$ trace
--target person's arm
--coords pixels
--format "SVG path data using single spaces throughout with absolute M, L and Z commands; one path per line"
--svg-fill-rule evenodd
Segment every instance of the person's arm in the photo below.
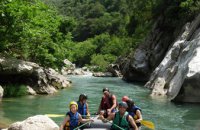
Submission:
M 136 110 L 136 114 L 138 118 L 139 119 L 135 120 L 136 123 L 140 123 L 141 120 L 143 120 L 142 115 L 140 110 L 138 110 L 140 109 Z
M 88 103 L 86 103 L 86 109 L 87 113 L 86 111 L 87 115 L 86 118 L 90 118 L 90 113 L 88 105 Z
M 134 129 L 132 130 L 138 130 L 138 128 L 133 118 L 129 115 L 128 119 L 131 125 Z
M 112 98 L 113 104 L 110 109 L 107 109 L 108 114 L 110 114 L 113 109 L 116 108 L 117 104 L 116 96 L 114 95 L 112 95 Z
M 86 110 L 87 116 L 90 116 L 89 107 L 88 108 L 88 103 L 86 103 Z
M 88 119 L 83 119 L 81 115 L 79 113 L 79 120 L 81 123 L 85 123 L 89 121 L 92 121 L 93 123 L 94 120 L 90 118 Z
M 67 122 L 68 120 L 69 122 L 70 118 L 68 114 L 64 119 L 61 125 L 60 126 L 60 130 L 63 130 L 65 125 Z
M 105 123 L 114 119 L 115 114 L 112 114 L 110 115 L 106 118 L 105 119 L 103 115 L 100 115 L 98 119 L 102 120 L 104 123 Z

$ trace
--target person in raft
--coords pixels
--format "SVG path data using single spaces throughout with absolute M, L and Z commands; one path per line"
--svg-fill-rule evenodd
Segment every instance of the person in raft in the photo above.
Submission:
M 108 117 L 111 113 L 115 113 L 116 111 L 117 102 L 116 97 L 114 94 L 110 93 L 109 89 L 107 88 L 103 88 L 103 95 L 99 106 L 98 111 L 97 113 L 104 116 L 104 117 Z
M 99 120 L 100 118 L 103 122 L 107 122 L 112 120 L 113 122 L 111 128 L 111 130 L 122 130 L 120 129 L 128 130 L 132 129 L 134 130 L 138 130 L 138 128 L 133 118 L 132 119 L 132 115 L 131 117 L 126 110 L 128 107 L 127 103 L 125 102 L 120 102 L 118 106 L 119 111 L 114 114 L 110 114 L 107 118 L 105 118 L 101 115 L 99 116 Z M 131 124 L 131 129 L 130 127 Z
M 122 101 L 126 102 L 128 105 L 127 112 L 130 113 L 128 114 L 132 116 L 135 121 L 138 128 L 140 128 L 141 124 L 141 123 L 139 122 L 143 120 L 141 112 L 141 109 L 137 106 L 135 105 L 134 101 L 127 96 L 123 96 L 122 99 Z
M 87 100 L 88 98 L 86 94 L 80 94 L 79 99 L 77 102 L 78 104 L 78 111 L 82 116 L 84 118 L 89 118 L 90 116 L 89 108 L 88 105 Z
M 91 119 L 83 119 L 82 117 L 78 112 L 78 105 L 75 101 L 71 101 L 69 105 L 69 107 L 70 111 L 66 113 L 66 116 L 63 121 L 61 125 L 60 126 L 60 130 L 72 130 L 76 128 L 76 126 L 77 128 L 80 122 L 82 123 L 85 123 L 89 121 L 93 121 L 92 122 L 94 121 Z

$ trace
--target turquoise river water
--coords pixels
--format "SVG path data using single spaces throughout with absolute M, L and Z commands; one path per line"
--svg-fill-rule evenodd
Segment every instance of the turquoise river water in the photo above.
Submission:
M 53 95 L 46 95 L 28 96 L 17 98 L 4 98 L 0 104 L 0 124 L 10 124 L 17 121 L 21 121 L 31 116 L 41 114 L 65 114 L 68 110 L 68 103 L 73 100 L 77 101 L 80 93 L 85 93 L 89 96 L 88 102 L 91 113 L 95 113 L 97 111 L 102 94 L 102 88 L 107 87 L 117 96 L 117 100 L 120 101 L 123 95 L 127 95 L 133 99 L 137 105 L 141 107 L 142 109 L 143 118 L 146 120 L 151 121 L 155 124 L 156 130 L 200 130 L 200 105 L 194 104 L 177 104 L 167 101 L 163 99 L 152 99 L 149 95 L 150 91 L 147 89 L 142 87 L 141 88 L 142 84 L 138 84 L 130 83 L 125 82 L 119 78 L 97 78 L 89 76 L 72 76 L 68 78 L 72 80 L 72 87 L 65 89 L 61 90 L 57 93 Z M 64 117 L 55 117 L 57 118 L 52 118 L 58 125 L 61 123 Z M 142 130 L 148 130 L 148 129 L 142 126 Z

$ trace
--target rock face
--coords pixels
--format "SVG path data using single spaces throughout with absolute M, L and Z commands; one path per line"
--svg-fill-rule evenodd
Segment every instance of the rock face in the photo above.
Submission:
M 131 53 L 128 57 L 121 59 L 119 63 L 120 65 L 121 72 L 123 76 L 123 79 L 130 81 L 140 81 L 145 82 L 149 80 L 151 74 L 154 70 L 160 63 L 164 57 L 168 49 L 172 43 L 178 35 L 178 33 L 173 33 L 176 32 L 176 28 L 173 27 L 168 24 L 168 19 L 164 16 L 160 16 L 157 21 L 154 25 L 151 31 L 148 36 L 142 44 L 136 49 L 134 53 Z
M 47 116 L 41 115 L 35 115 L 37 116 L 30 117 L 25 120 L 21 122 L 17 122 L 10 125 L 8 129 L 9 130 L 59 130 L 59 128 L 57 124 L 49 118 Z
M 200 15 L 196 17 L 196 19 L 191 23 L 187 23 L 184 28 L 183 32 L 181 34 L 173 44 L 172 46 L 167 53 L 165 57 L 153 73 L 150 79 L 146 84 L 145 86 L 152 89 L 152 96 L 166 96 L 171 100 L 185 102 L 200 102 L 200 83 L 199 85 L 200 77 L 200 67 L 199 69 L 200 63 Z
M 57 89 L 68 87 L 70 86 L 71 81 L 70 81 L 65 77 L 59 73 L 54 70 L 50 68 L 45 68 L 41 67 L 37 64 L 32 62 L 28 62 L 20 60 L 2 57 L 1 55 L 0 60 L 0 84 L 14 83 L 23 84 L 27 85 L 29 93 L 36 94 L 34 93 L 41 94 L 49 94 L 53 93 L 57 91 Z

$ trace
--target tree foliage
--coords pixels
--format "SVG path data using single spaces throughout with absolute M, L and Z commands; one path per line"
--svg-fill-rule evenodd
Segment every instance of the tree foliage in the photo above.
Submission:
M 0 20 L 1 18 L 0 25 L 1 25 L 0 30 L 1 52 L 10 55 L 14 56 L 14 57 L 26 60 L 30 60 L 41 64 L 45 66 L 56 66 L 57 62 L 59 64 L 64 57 L 62 54 L 63 49 L 59 46 L 59 42 L 61 39 L 61 35 L 62 35 L 59 31 L 59 27 L 61 23 L 61 17 L 53 10 L 43 3 L 39 1 L 16 0 L 10 1 L 12 0 L 6 0 L 1 2 L 2 7 L 0 13 L 1 11 Z
M 104 70 L 108 64 L 115 61 L 118 56 L 125 55 L 129 53 L 137 47 L 137 45 L 141 43 L 149 32 L 155 20 L 161 15 L 165 15 L 167 19 L 165 24 L 168 29 L 173 29 L 182 22 L 182 23 L 193 18 L 200 11 L 200 2 L 196 0 L 133 0 L 66 0 L 4 0 L 0 2 L 0 53 L 13 56 L 17 58 L 36 62 L 44 66 L 58 68 L 62 67 L 63 62 L 62 61 L 67 58 L 75 63 L 79 66 L 90 65 L 96 65 L 100 67 L 99 70 Z M 188 18 L 184 18 L 187 14 Z

